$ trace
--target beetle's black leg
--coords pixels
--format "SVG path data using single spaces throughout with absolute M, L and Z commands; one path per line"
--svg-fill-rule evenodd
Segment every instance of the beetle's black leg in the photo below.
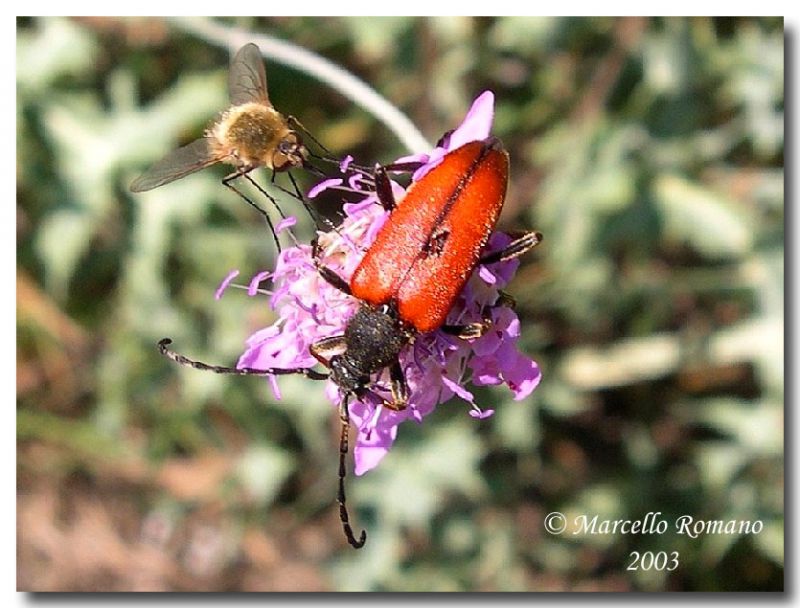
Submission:
M 323 266 L 319 266 L 318 269 L 319 274 L 332 286 L 342 292 L 348 295 L 351 295 L 350 287 L 344 279 L 334 271 L 327 267 Z
M 507 261 L 520 256 L 530 250 L 541 242 L 543 237 L 541 233 L 534 231 L 524 233 L 514 240 L 501 250 L 487 254 L 481 257 L 480 264 L 490 264 L 502 261 Z
M 491 328 L 493 324 L 491 317 L 491 310 L 503 306 L 513 309 L 515 308 L 516 303 L 512 296 L 502 290 L 498 290 L 498 297 L 495 303 L 484 308 L 482 321 L 465 324 L 449 324 L 444 325 L 440 328 L 443 332 L 457 337 L 464 340 L 470 340 L 479 338 L 487 333 Z
M 444 325 L 440 328 L 443 332 L 457 337 L 464 340 L 470 340 L 479 338 L 484 335 L 490 330 L 493 324 L 491 317 L 491 310 L 503 306 L 514 309 L 517 304 L 511 295 L 502 290 L 498 290 L 498 297 L 495 303 L 484 308 L 482 321 L 466 324 L 457 325 L 453 324 L 449 325 Z
M 319 259 L 321 254 L 319 244 L 319 242 L 315 239 L 312 243 L 312 256 L 318 272 L 323 279 L 338 290 L 348 295 L 352 295 L 350 287 L 347 281 L 337 273 L 321 263 Z
M 409 162 L 395 163 L 388 164 L 381 167 L 387 172 L 406 172 L 411 173 L 422 167 L 425 163 L 417 161 L 407 161 Z
M 455 130 L 456 129 L 451 129 L 444 133 L 437 142 L 435 147 L 439 148 L 443 148 L 449 140 Z
M 386 211 L 390 212 L 395 208 L 396 204 L 390 180 L 386 168 L 377 164 L 374 175 L 376 195 L 380 203 Z
M 388 175 L 389 171 L 402 172 L 412 172 L 421 167 L 423 163 L 417 162 L 409 162 L 405 163 L 396 163 L 388 165 L 376 165 L 373 176 L 376 195 L 380 203 L 386 211 L 391 212 L 396 205 L 390 179 Z
M 347 345 L 344 335 L 338 335 L 321 339 L 311 345 L 309 348 L 310 353 L 322 364 L 326 367 L 330 368 L 330 361 L 333 356 L 340 355 L 346 351 Z
M 482 336 L 492 327 L 492 320 L 487 316 L 481 322 L 477 322 L 461 325 L 444 325 L 440 328 L 443 332 L 457 337 L 464 340 L 476 339 Z
M 390 375 L 392 402 L 383 401 L 383 405 L 392 410 L 399 411 L 406 409 L 408 402 L 408 389 L 403 370 L 399 361 L 394 361 L 390 367 Z

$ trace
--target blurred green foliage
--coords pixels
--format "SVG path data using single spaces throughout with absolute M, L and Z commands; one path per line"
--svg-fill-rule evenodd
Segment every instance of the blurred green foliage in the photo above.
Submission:
M 359 75 L 407 113 L 431 141 L 456 125 L 476 94 L 491 88 L 497 99 L 495 131 L 512 154 L 512 182 L 501 225 L 510 229 L 537 227 L 545 242 L 527 258 L 511 288 L 523 325 L 523 348 L 541 364 L 545 378 L 529 400 L 516 404 L 504 390 L 478 389 L 478 404 L 498 410 L 493 418 L 478 423 L 457 400 L 438 409 L 422 426 L 403 425 L 396 445 L 378 469 L 349 483 L 351 511 L 370 536 L 363 551 L 351 552 L 341 537 L 335 505 L 337 422 L 320 386 L 300 378 L 281 378 L 284 399 L 276 402 L 265 382 L 178 369 L 158 356 L 154 343 L 171 335 L 186 353 L 211 362 L 234 363 L 248 334 L 273 320 L 265 306 L 234 291 L 214 302 L 213 289 L 232 267 L 247 276 L 274 265 L 274 245 L 259 218 L 218 182 L 225 169 L 209 170 L 139 196 L 126 190 L 133 177 L 167 151 L 196 137 L 226 102 L 227 52 L 171 23 L 147 18 L 25 18 L 17 28 L 18 588 L 33 590 L 774 590 L 783 588 L 783 42 L 782 19 L 328 18 L 237 19 L 227 24 L 293 41 Z M 271 100 L 296 117 L 337 155 L 350 153 L 364 163 L 391 161 L 407 152 L 363 109 L 304 74 L 267 60 Z M 762 520 L 765 531 L 756 535 L 636 535 L 546 534 L 542 520 L 551 511 L 613 519 L 640 519 L 652 510 L 671 522 L 684 513 L 703 520 Z M 680 551 L 680 568 L 671 572 L 626 570 L 632 551 Z M 301 212 L 300 237 L 310 239 L 313 226 Z

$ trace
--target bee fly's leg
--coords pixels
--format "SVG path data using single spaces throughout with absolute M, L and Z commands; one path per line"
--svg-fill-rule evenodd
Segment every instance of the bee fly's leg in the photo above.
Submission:
M 289 126 L 294 130 L 302 132 L 304 136 L 307 136 L 316 145 L 327 154 L 330 154 L 330 151 L 310 133 L 298 119 L 291 115 L 286 116 L 286 120 Z
M 276 182 L 277 173 L 274 169 L 271 171 L 270 184 L 271 186 L 294 198 L 304 204 L 307 203 L 306 202 L 302 194 L 297 187 L 296 182 L 291 178 L 291 174 L 287 171 L 287 174 L 294 185 L 296 191 L 292 192 Z M 281 213 L 282 217 L 286 218 L 281 211 Z M 309 211 L 310 215 L 311 211 Z
M 240 177 L 244 177 L 260 191 L 264 194 L 266 198 L 272 202 L 283 216 L 282 212 L 274 199 L 267 194 L 248 174 L 251 168 L 243 167 L 223 178 L 222 183 L 228 188 L 234 192 L 248 204 L 256 210 L 265 220 L 272 235 L 278 252 L 280 253 L 281 249 L 277 234 L 272 221 L 267 212 L 234 186 L 231 182 Z
M 292 185 L 293 191 L 289 191 L 276 183 L 276 172 L 272 171 L 271 182 L 274 186 L 288 194 L 302 203 L 306 209 L 307 212 L 313 217 L 315 217 L 313 210 L 307 206 L 307 202 L 290 170 L 285 172 Z
M 256 182 L 248 175 L 252 168 L 253 167 L 243 166 L 242 167 L 231 173 L 222 179 L 222 184 L 234 192 L 245 201 L 265 218 L 267 222 L 270 222 L 267 212 L 262 208 L 251 200 L 232 184 L 233 181 L 240 177 L 244 177 L 257 188 L 261 189 Z M 269 194 L 265 196 L 269 199 Z
M 316 224 L 323 223 L 329 229 L 338 232 L 336 225 L 328 218 L 318 213 L 309 203 L 302 193 L 293 174 L 289 171 L 285 172 L 293 188 L 293 192 L 285 188 L 276 182 L 276 171 L 272 172 L 271 184 L 278 189 L 299 201 L 303 206 L 306 212 Z
M 276 182 L 277 171 L 272 170 L 270 181 L 270 185 L 278 190 L 300 202 L 308 215 L 317 226 L 320 220 L 329 228 L 335 230 L 334 225 L 326 218 L 319 216 L 303 195 L 294 177 L 290 171 L 285 172 L 293 187 L 293 191 L 286 188 Z M 284 220 L 286 217 L 275 201 L 270 197 Z M 293 233 L 289 232 L 296 244 Z M 262 193 L 264 191 L 256 185 Z
M 267 192 L 249 173 L 243 173 L 243 177 L 255 187 L 264 197 L 268 199 L 277 210 L 282 219 L 286 219 L 286 216 L 278 204 L 276 199 Z M 274 183 L 274 171 L 272 184 L 291 195 L 291 193 L 282 188 L 278 185 Z
M 323 279 L 336 289 L 347 295 L 352 295 L 350 287 L 347 281 L 334 271 L 322 264 L 319 259 L 320 255 L 319 242 L 315 239 L 312 244 L 314 262 L 318 272 Z
M 344 483 L 346 474 L 346 457 L 349 450 L 349 414 L 348 405 L 349 395 L 345 394 L 342 398 L 339 410 L 339 416 L 341 425 L 341 429 L 339 453 L 339 484 L 337 500 L 339 504 L 340 518 L 347 541 L 353 547 L 357 549 L 362 548 L 366 540 L 366 533 L 363 529 L 358 540 L 356 539 L 349 521 L 349 515 L 346 506 L 346 502 L 345 487 Z
M 338 335 L 324 338 L 312 344 L 309 348 L 310 353 L 324 366 L 330 368 L 330 360 L 333 356 L 342 354 L 346 350 L 347 344 L 343 335 Z
M 501 250 L 487 254 L 481 257 L 480 264 L 490 264 L 502 261 L 507 261 L 520 256 L 539 244 L 543 237 L 541 233 L 534 231 L 519 234 L 514 240 Z

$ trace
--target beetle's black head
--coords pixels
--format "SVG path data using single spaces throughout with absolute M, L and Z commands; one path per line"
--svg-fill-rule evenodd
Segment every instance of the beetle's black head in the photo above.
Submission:
M 363 305 L 349 321 L 345 329 L 346 351 L 342 354 L 331 358 L 331 378 L 344 393 L 352 392 L 356 393 L 369 385 L 371 375 L 382 370 L 396 361 L 402 348 L 408 343 L 411 334 L 402 324 L 394 307 L 390 305 L 375 307 Z

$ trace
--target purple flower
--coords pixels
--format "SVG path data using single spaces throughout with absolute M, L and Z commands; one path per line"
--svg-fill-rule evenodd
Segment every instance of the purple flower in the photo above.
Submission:
M 469 414 L 478 420 L 491 416 L 494 410 L 480 408 L 464 384 L 485 385 L 507 384 L 517 401 L 527 397 L 540 381 L 541 373 L 536 363 L 518 351 L 519 321 L 514 311 L 506 306 L 496 306 L 500 290 L 509 282 L 519 264 L 516 260 L 478 266 L 448 315 L 447 324 L 465 324 L 482 321 L 488 309 L 492 322 L 490 330 L 478 339 L 465 341 L 439 331 L 420 335 L 399 354 L 409 393 L 408 407 L 402 411 L 392 411 L 382 406 L 377 397 L 389 399 L 389 375 L 386 369 L 373 380 L 372 395 L 352 402 L 349 408 L 351 419 L 358 432 L 354 449 L 355 473 L 360 475 L 375 467 L 386 454 L 396 438 L 399 424 L 407 419 L 419 422 L 439 404 L 455 396 L 470 404 Z M 253 334 L 247 341 L 247 348 L 238 363 L 239 367 L 266 368 L 308 368 L 319 364 L 309 351 L 310 346 L 322 338 L 343 334 L 346 324 L 359 306 L 358 301 L 333 287 L 320 276 L 315 266 L 311 246 L 299 245 L 281 252 L 272 276 L 273 286 L 269 303 L 279 318 L 274 324 Z M 320 262 L 348 281 L 367 248 L 371 245 L 388 214 L 377 202 L 374 193 L 364 191 L 364 201 L 344 206 L 345 218 L 336 231 L 319 233 Z M 440 145 L 428 155 L 417 155 L 403 159 L 426 163 L 413 175 L 416 180 L 437 164 L 446 153 L 468 142 L 488 138 L 493 116 L 493 94 L 487 91 L 477 98 L 463 123 L 440 141 Z M 313 188 L 309 196 L 347 184 L 352 190 L 360 190 L 364 179 L 352 174 L 341 178 L 327 179 Z M 488 250 L 499 250 L 511 240 L 507 235 L 495 233 L 490 240 Z M 327 381 L 326 395 L 336 405 L 342 396 L 333 382 Z M 270 377 L 273 392 L 280 398 L 275 377 Z M 392 183 L 396 196 L 403 196 L 402 186 Z M 341 167 L 348 171 L 349 161 Z

